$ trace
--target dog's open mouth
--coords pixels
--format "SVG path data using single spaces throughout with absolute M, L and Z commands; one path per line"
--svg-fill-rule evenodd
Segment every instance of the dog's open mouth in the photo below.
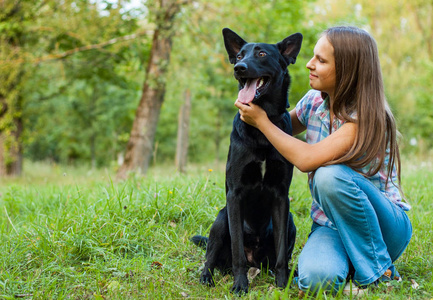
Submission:
M 256 98 L 258 98 L 264 92 L 267 87 L 269 82 L 269 78 L 265 77 L 259 77 L 261 78 L 247 79 L 245 80 L 243 88 L 239 91 L 238 98 L 238 100 L 242 103 L 247 104 L 251 102 Z

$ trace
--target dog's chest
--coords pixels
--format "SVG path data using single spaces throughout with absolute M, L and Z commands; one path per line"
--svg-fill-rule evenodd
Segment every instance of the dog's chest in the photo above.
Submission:
M 262 179 L 263 179 L 266 173 L 266 159 L 262 161 L 259 165 L 260 165 L 260 169 L 262 177 Z

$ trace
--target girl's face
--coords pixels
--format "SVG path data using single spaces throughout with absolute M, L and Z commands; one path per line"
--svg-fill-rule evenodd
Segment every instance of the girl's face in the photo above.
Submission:
M 310 86 L 314 89 L 327 93 L 332 100 L 334 94 L 336 81 L 335 70 L 334 48 L 333 47 L 328 40 L 326 36 L 322 36 L 318 41 L 314 49 L 314 55 L 312 59 L 308 62 L 306 66 L 310 71 L 309 80 L 310 78 Z

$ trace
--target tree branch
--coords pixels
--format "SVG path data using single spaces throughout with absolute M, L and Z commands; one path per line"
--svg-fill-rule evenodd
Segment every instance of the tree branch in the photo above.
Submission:
M 148 35 L 152 35 L 154 31 L 148 30 L 147 31 L 115 38 L 109 40 L 101 43 L 83 46 L 68 50 L 62 53 L 52 54 L 29 60 L 24 58 L 13 60 L 0 60 L 0 63 L 18 63 L 18 64 L 26 62 L 34 63 L 36 64 L 53 60 L 63 59 L 69 56 L 73 55 L 77 53 L 96 49 L 100 49 L 113 44 L 126 41 L 135 39 L 141 36 Z

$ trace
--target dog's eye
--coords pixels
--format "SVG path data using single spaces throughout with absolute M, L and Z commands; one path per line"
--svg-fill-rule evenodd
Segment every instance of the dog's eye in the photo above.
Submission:
M 236 57 L 237 60 L 240 60 L 244 57 L 240 54 L 238 54 Z
M 267 53 L 263 51 L 260 51 L 258 55 L 259 57 L 263 57 L 267 55 Z

